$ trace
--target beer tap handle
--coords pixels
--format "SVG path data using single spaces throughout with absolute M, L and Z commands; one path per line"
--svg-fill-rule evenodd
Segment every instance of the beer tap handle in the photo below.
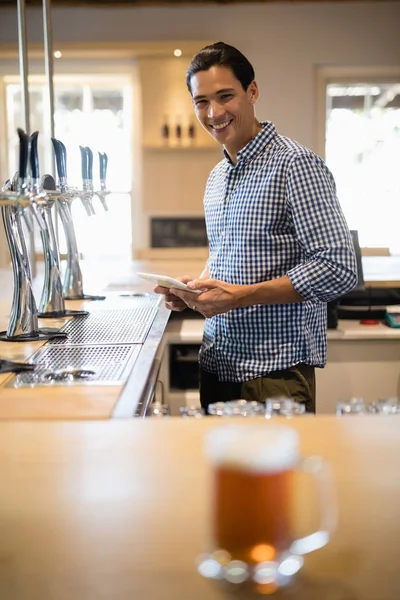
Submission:
M 67 191 L 66 174 L 66 153 L 63 153 L 61 142 L 55 138 L 51 138 L 56 159 L 57 171 L 60 184 L 60 189 L 62 192 Z
M 104 182 L 104 188 L 106 188 L 106 181 L 107 173 L 108 159 L 107 155 L 108 154 L 99 152 L 99 157 L 100 177 L 100 181 L 102 185 Z
M 87 159 L 87 178 L 92 184 L 93 180 L 93 155 L 92 151 L 89 147 L 85 147 Z
M 89 147 L 85 147 L 87 156 L 88 180 L 88 189 L 87 202 L 92 215 L 96 214 L 93 205 L 92 200 L 94 193 L 93 188 L 94 190 L 93 181 L 93 152 Z
M 106 153 L 98 152 L 99 158 L 99 163 L 100 185 L 100 190 L 97 194 L 103 206 L 105 211 L 108 211 L 108 206 L 106 200 L 106 195 L 108 194 L 107 189 L 106 182 L 107 170 L 108 158 Z
M 41 211 L 35 204 L 35 202 L 40 194 L 40 175 L 39 168 L 38 145 L 38 138 L 39 132 L 37 131 L 30 135 L 29 161 L 31 174 L 30 191 L 32 193 L 31 200 L 32 203 L 31 208 L 38 223 L 41 234 L 43 237 L 43 232 L 47 229 L 45 220 Z M 44 246 L 45 253 L 46 255 L 46 249 Z M 44 260 L 47 260 L 46 256 Z
M 88 170 L 87 155 L 86 148 L 81 146 L 79 146 L 81 154 L 81 168 L 82 180 L 84 181 L 88 179 Z
M 59 143 L 57 139 L 52 137 L 51 139 L 55 156 L 56 162 L 57 175 L 60 178 L 62 168 L 61 163 L 61 161 L 59 149 Z
M 27 171 L 28 160 L 29 140 L 29 136 L 20 128 L 18 128 L 17 131 L 19 138 L 19 170 L 18 187 L 17 191 L 19 194 L 23 194 L 25 190 L 26 185 Z
M 19 171 L 14 175 L 13 182 L 13 189 L 20 195 L 26 195 L 28 189 L 27 182 L 27 178 L 29 151 L 29 137 L 22 128 L 18 128 L 17 131 L 19 138 Z M 33 222 L 31 213 L 29 211 L 30 206 L 25 209 L 19 206 L 19 212 L 25 222 L 26 228 L 30 235 L 33 231 Z
M 38 187 L 40 175 L 39 165 L 38 148 L 38 138 L 39 132 L 37 131 L 31 135 L 30 140 L 30 149 L 29 153 L 31 174 L 33 184 L 36 188 L 36 191 L 39 191 Z
M 93 195 L 93 189 L 92 182 L 89 175 L 93 176 L 92 175 L 93 154 L 90 148 L 80 146 L 81 156 L 82 184 L 82 191 L 81 200 L 86 211 L 89 216 L 95 214 L 91 199 Z
M 63 167 L 65 182 L 66 187 L 68 187 L 67 178 L 67 153 L 66 146 L 59 139 L 59 145 L 61 154 L 61 158 Z

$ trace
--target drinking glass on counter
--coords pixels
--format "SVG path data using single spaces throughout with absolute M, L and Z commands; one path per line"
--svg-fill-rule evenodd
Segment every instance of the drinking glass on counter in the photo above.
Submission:
M 205 415 L 204 409 L 201 408 L 197 406 L 184 406 L 179 408 L 179 410 L 181 417 L 186 418 L 201 418 Z
M 225 415 L 226 402 L 217 402 L 213 403 L 208 406 L 208 414 L 212 416 L 214 416 L 221 417 Z
M 267 398 L 265 403 L 254 401 L 247 401 L 242 399 L 225 402 L 219 402 L 208 405 L 208 413 L 213 416 L 226 417 L 231 416 L 239 416 L 243 417 L 260 416 L 267 418 L 274 416 L 278 416 L 289 417 L 303 415 L 305 414 L 305 405 L 295 401 L 291 398 Z
M 226 402 L 225 405 L 224 416 L 264 416 L 264 406 L 262 403 L 255 401 L 247 401 L 243 399 L 238 399 L 240 400 L 235 400 Z
M 338 402 L 336 406 L 336 415 L 340 416 L 347 415 L 352 415 L 367 414 L 371 412 L 371 411 L 365 403 L 363 399 L 364 398 L 354 397 L 348 400 L 344 401 Z
M 268 398 L 265 402 L 265 417 L 270 418 L 275 415 L 287 417 L 299 416 L 305 414 L 305 405 L 301 403 L 295 401 L 291 398 Z
M 148 417 L 167 417 L 171 415 L 170 408 L 168 404 L 165 404 L 158 401 L 155 401 L 149 405 L 146 415 Z
M 303 565 L 303 555 L 326 545 L 336 524 L 336 511 L 334 489 L 328 466 L 318 457 L 301 458 L 299 451 L 299 437 L 295 430 L 285 426 L 265 424 L 259 425 L 234 424 L 215 427 L 205 435 L 205 450 L 211 471 L 211 513 L 209 537 L 210 552 L 201 556 L 198 561 L 198 571 L 203 576 L 226 584 L 247 586 L 262 594 L 269 594 L 288 584 Z M 313 475 L 317 479 L 321 516 L 321 525 L 319 531 L 295 540 L 294 527 L 294 514 L 295 472 L 299 470 Z
M 397 414 L 400 415 L 400 400 L 396 397 L 391 397 L 387 398 L 381 398 L 375 401 L 370 404 L 366 404 L 362 398 L 351 398 L 350 400 L 338 403 L 336 407 L 336 414 L 340 416 L 343 415 L 363 415 L 368 414 L 393 415 Z
M 264 416 L 265 409 L 264 404 L 254 401 L 248 401 L 244 399 L 235 400 L 224 402 L 218 402 L 208 405 L 208 411 L 209 415 L 221 417 L 233 417 L 238 416 L 242 417 L 257 416 Z
M 396 414 L 400 415 L 400 403 L 399 398 L 395 397 L 390 398 L 382 398 L 372 403 L 372 409 L 375 414 L 392 415 Z

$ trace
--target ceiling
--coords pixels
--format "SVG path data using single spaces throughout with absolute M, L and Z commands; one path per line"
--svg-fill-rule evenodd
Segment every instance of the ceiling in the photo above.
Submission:
M 117 6 L 138 6 L 175 5 L 184 4 L 188 5 L 211 4 L 233 4 L 246 3 L 246 0 L 51 0 L 51 6 L 81 6 L 85 5 L 114 7 Z M 372 2 L 378 3 L 382 0 L 249 0 L 258 3 L 274 3 L 278 2 L 285 3 L 315 3 L 332 2 L 337 3 Z M 16 0 L 0 0 L 0 7 L 5 6 L 16 6 Z M 43 0 L 25 0 L 26 5 L 32 5 L 41 6 Z M 400 0 L 391 0 L 396 2 L 400 2 Z

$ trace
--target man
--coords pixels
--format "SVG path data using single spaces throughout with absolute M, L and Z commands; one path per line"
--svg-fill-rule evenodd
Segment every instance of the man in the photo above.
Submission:
M 200 401 L 205 409 L 212 402 L 241 398 L 262 401 L 269 397 L 286 396 L 305 403 L 307 411 L 315 412 L 315 368 L 326 364 L 326 303 L 352 289 L 357 281 L 356 260 L 350 234 L 337 198 L 334 180 L 322 159 L 293 140 L 278 135 L 272 122 L 259 122 L 255 117 L 254 106 L 259 94 L 253 68 L 245 56 L 234 47 L 218 42 L 199 51 L 189 65 L 186 81 L 199 122 L 223 148 L 225 157 L 211 172 L 206 187 L 204 202 L 209 251 L 207 264 L 199 279 L 181 278 L 192 289 L 201 290 L 201 294 L 159 287 L 154 290 L 165 295 L 166 307 L 179 312 L 188 306 L 206 316 L 202 348 L 200 352 Z

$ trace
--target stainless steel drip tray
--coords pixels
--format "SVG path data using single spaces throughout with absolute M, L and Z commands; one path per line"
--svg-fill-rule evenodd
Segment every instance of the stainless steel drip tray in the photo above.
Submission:
M 105 300 L 88 304 L 91 312 L 101 310 L 116 308 L 129 308 L 134 309 L 147 307 L 148 308 L 152 308 L 157 307 L 160 303 L 162 296 L 154 293 L 144 293 L 127 290 L 123 291 L 121 289 L 119 293 L 113 292 L 106 296 Z
M 142 348 L 141 344 L 126 344 L 74 346 L 75 345 L 61 346 L 46 344 L 37 351 L 28 362 L 37 366 L 33 372 L 23 372 L 13 377 L 6 387 L 18 388 L 22 387 L 80 385 L 113 385 L 123 383 L 127 378 Z
M 67 334 L 67 338 L 50 340 L 47 345 L 77 345 L 130 344 L 143 343 L 158 311 L 158 305 L 146 305 L 133 308 L 126 308 L 100 309 L 94 310 L 84 317 L 75 318 L 66 323 L 61 331 Z

